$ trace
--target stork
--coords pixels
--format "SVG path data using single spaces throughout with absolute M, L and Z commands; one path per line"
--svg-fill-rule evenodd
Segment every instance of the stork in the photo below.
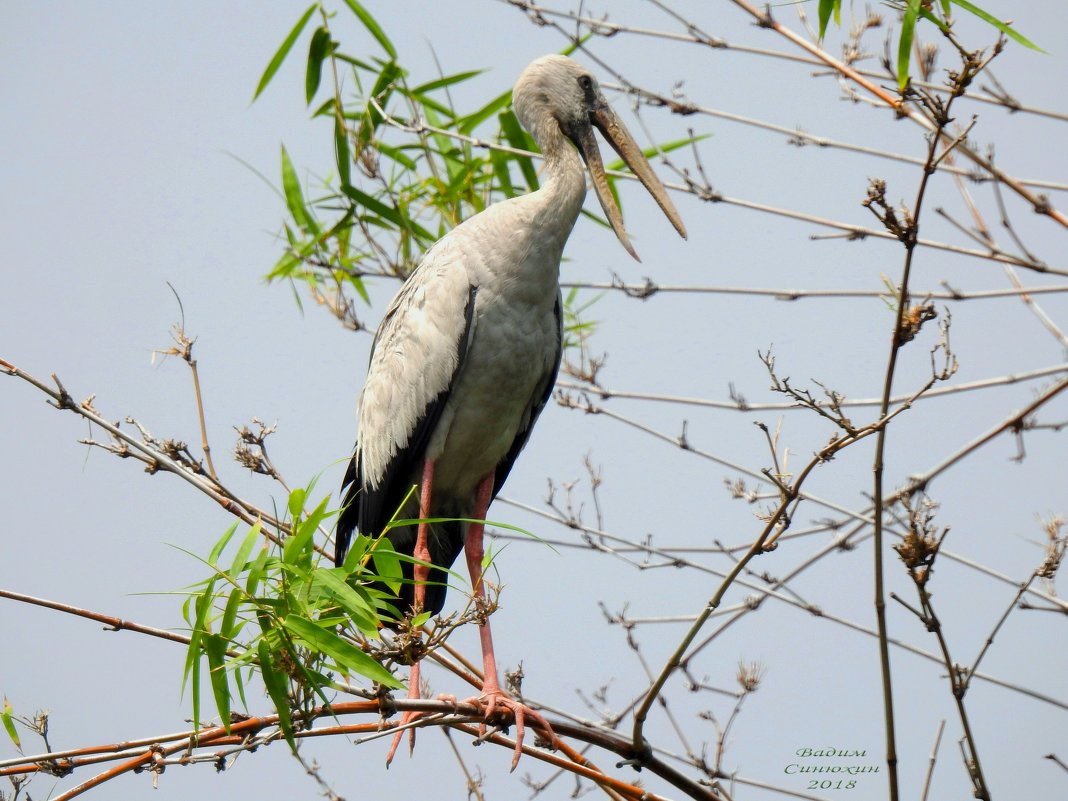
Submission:
M 444 605 L 448 568 L 464 549 L 475 606 L 484 602 L 483 532 L 488 506 L 500 490 L 551 393 L 562 356 L 562 320 L 559 269 L 563 248 L 582 208 L 586 193 L 585 161 L 602 208 L 623 248 L 638 260 L 623 227 L 621 215 L 609 189 L 593 128 L 598 129 L 633 171 L 683 238 L 687 235 L 679 215 L 637 144 L 608 104 L 591 72 L 565 56 L 549 55 L 533 61 L 522 73 L 513 89 L 513 106 L 520 123 L 530 132 L 545 158 L 540 189 L 496 204 L 460 224 L 431 247 L 390 304 L 375 335 L 366 382 L 358 400 L 358 441 L 342 486 L 346 492 L 336 531 L 336 562 L 341 564 L 354 531 L 380 537 L 392 518 L 446 521 L 391 528 L 385 533 L 396 551 L 413 556 L 397 598 L 399 611 L 439 613 Z M 512 710 L 518 731 L 513 770 L 521 752 L 525 718 L 536 720 L 553 739 L 552 730 L 540 715 L 503 692 L 499 683 L 488 617 L 479 625 L 485 681 L 477 702 L 487 720 L 500 708 Z M 419 661 L 410 667 L 409 698 L 419 698 Z M 386 761 L 391 761 L 400 739 L 398 731 Z

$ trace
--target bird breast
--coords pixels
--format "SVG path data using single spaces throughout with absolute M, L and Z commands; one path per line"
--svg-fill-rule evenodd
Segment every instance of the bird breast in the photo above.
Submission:
M 433 246 L 391 305 L 377 334 L 370 370 L 360 400 L 360 458 L 365 488 L 377 488 L 394 456 L 406 447 L 424 410 L 444 394 L 444 407 L 421 456 L 435 461 L 434 497 L 463 503 L 471 498 L 479 481 L 507 455 L 517 435 L 528 428 L 532 413 L 552 378 L 559 346 L 559 330 L 554 309 L 559 293 L 559 268 L 562 249 L 581 205 L 581 170 L 575 187 L 563 182 L 547 182 L 542 191 L 505 201 L 467 220 Z M 473 289 L 475 302 L 469 338 L 463 334 Z M 553 184 L 568 190 L 564 193 L 548 191 Z M 464 353 L 456 351 L 467 340 Z
M 540 399 L 555 365 L 559 334 L 554 312 L 557 292 L 551 291 L 535 305 L 495 291 L 495 287 L 483 285 L 476 296 L 475 329 L 462 369 L 455 380 L 450 399 L 428 448 L 428 455 L 435 459 L 435 492 L 459 498 L 470 498 L 480 479 L 495 469 L 508 453 L 518 434 L 529 426 L 533 408 Z

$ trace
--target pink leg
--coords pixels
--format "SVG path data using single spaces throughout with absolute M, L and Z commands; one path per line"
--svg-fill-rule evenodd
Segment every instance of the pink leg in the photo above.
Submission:
M 480 522 L 469 524 L 464 547 L 467 564 L 471 579 L 473 596 L 477 605 L 485 599 L 482 564 L 484 557 L 484 522 L 490 501 L 494 476 L 491 472 L 483 478 L 478 487 L 475 506 L 471 516 Z M 490 625 L 488 618 L 480 627 L 480 638 L 484 663 L 484 674 L 483 695 L 490 693 L 500 694 L 500 690 Z
M 424 464 L 420 490 L 420 503 L 419 518 L 424 521 L 430 517 L 430 508 L 434 470 L 434 461 L 427 459 Z M 416 615 L 421 612 L 425 605 L 426 582 L 429 575 L 429 566 L 417 564 L 413 566 L 414 591 L 413 611 Z M 413 554 L 414 559 L 430 564 L 431 559 L 428 542 L 428 523 L 420 522 L 417 528 L 417 536 Z M 417 660 L 410 666 L 408 699 L 420 699 L 420 664 Z M 399 730 L 393 739 L 386 761 L 388 767 L 394 757 L 404 732 Z M 405 712 L 401 719 L 401 726 L 409 723 L 419 715 L 414 712 Z M 409 730 L 410 755 L 414 749 L 415 741 L 415 728 Z
M 424 464 L 420 492 L 420 503 L 419 518 L 424 521 L 430 517 L 430 506 L 435 465 L 433 461 L 428 459 Z M 425 604 L 426 582 L 429 575 L 429 566 L 417 564 L 413 566 L 413 576 L 415 583 L 413 609 L 416 614 L 422 612 Z M 432 561 L 428 543 L 428 524 L 422 521 L 417 528 L 417 538 L 413 553 L 414 558 L 428 564 Z
M 493 646 L 490 623 L 488 616 L 480 626 L 480 638 L 484 664 L 484 674 L 482 691 L 478 701 L 486 706 L 485 717 L 491 718 L 499 704 L 513 711 L 516 725 L 516 746 L 511 766 L 514 771 L 520 758 L 525 730 L 525 719 L 529 717 L 539 723 L 555 746 L 557 737 L 547 722 L 540 714 L 511 698 L 500 688 Z M 484 477 L 478 487 L 472 518 L 481 522 L 469 524 L 465 542 L 465 555 L 470 575 L 476 605 L 482 604 L 485 597 L 482 562 L 484 557 L 484 523 L 490 502 L 495 475 L 491 472 Z

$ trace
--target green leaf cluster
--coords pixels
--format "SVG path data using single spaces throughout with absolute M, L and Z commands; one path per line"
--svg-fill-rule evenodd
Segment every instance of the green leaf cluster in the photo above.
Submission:
M 530 191 L 539 185 L 531 155 L 485 148 L 448 134 L 472 137 L 496 125 L 488 141 L 528 152 L 536 148 L 509 108 L 512 92 L 504 91 L 473 109 L 457 107 L 451 94 L 482 71 L 465 71 L 413 85 L 408 71 L 398 61 L 397 49 L 369 11 L 355 0 L 344 0 L 344 10 L 331 13 L 321 2 L 307 7 L 269 62 L 257 86 L 254 99 L 266 89 L 316 14 L 321 20 L 311 33 L 305 68 L 305 99 L 313 118 L 329 120 L 334 169 L 330 175 L 315 179 L 313 188 L 304 187 L 287 149 L 281 149 L 282 188 L 288 214 L 284 227 L 286 249 L 267 277 L 272 280 L 286 279 L 305 284 L 315 298 L 332 297 L 331 307 L 342 317 L 350 307 L 339 299 L 352 291 L 367 303 L 364 275 L 407 276 L 425 250 L 452 227 L 497 200 Z M 352 13 L 382 54 L 357 57 L 346 52 L 331 33 L 331 23 L 338 13 Z
M 465 106 L 454 101 L 483 70 L 468 70 L 416 83 L 400 61 L 397 49 L 373 15 L 356 0 L 344 0 L 344 8 L 332 13 L 321 1 L 308 6 L 272 57 L 257 86 L 254 99 L 266 89 L 317 14 L 320 20 L 310 35 L 304 72 L 305 97 L 313 119 L 329 120 L 333 168 L 329 175 L 303 181 L 286 148 L 281 149 L 282 192 L 288 213 L 283 226 L 286 247 L 267 278 L 303 286 L 313 298 L 351 328 L 361 328 L 354 297 L 369 305 L 366 276 L 406 277 L 412 271 L 425 251 L 448 230 L 495 202 L 538 189 L 539 179 L 532 153 L 538 149 L 511 109 L 511 89 L 496 92 L 488 101 Z M 368 36 L 367 52 L 355 57 L 333 37 L 330 24 L 340 14 L 352 14 Z M 674 150 L 692 143 L 690 138 L 651 149 L 647 155 Z M 598 214 L 583 212 L 587 217 L 608 226 Z M 567 341 L 574 342 L 583 332 L 576 331 Z M 621 169 L 623 162 L 613 162 L 609 169 Z M 614 194 L 616 180 L 608 178 Z
M 206 674 L 216 710 L 224 726 L 229 727 L 235 701 L 247 709 L 246 686 L 258 674 L 280 717 L 280 728 L 292 746 L 292 735 L 301 718 L 299 714 L 318 702 L 329 704 L 323 690 L 331 685 L 333 675 L 359 677 L 394 689 L 403 685 L 368 651 L 379 636 L 382 616 L 395 617 L 396 611 L 383 601 L 384 594 L 370 586 L 372 580 L 395 584 L 401 580 L 400 558 L 390 550 L 388 539 L 356 538 L 342 567 L 323 565 L 315 546 L 315 533 L 334 512 L 328 510 L 326 496 L 309 512 L 304 511 L 311 488 L 294 490 L 287 499 L 291 533 L 280 546 L 266 539 L 259 521 L 238 537 L 238 523 L 230 527 L 215 544 L 205 562 L 212 575 L 192 588 L 182 608 L 191 633 L 182 681 L 190 687 L 194 721 L 199 725 L 203 705 L 202 678 Z M 224 557 L 235 543 L 233 556 Z

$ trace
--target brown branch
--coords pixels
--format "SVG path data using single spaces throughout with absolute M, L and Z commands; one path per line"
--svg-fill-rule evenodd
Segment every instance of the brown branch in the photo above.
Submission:
M 885 416 L 889 409 L 900 350 L 915 336 L 906 322 L 910 309 L 910 283 L 921 214 L 930 179 L 939 164 L 952 150 L 963 146 L 963 134 L 950 139 L 945 133 L 953 101 L 984 65 L 976 59 L 965 54 L 961 71 L 955 74 L 949 98 L 944 101 L 923 92 L 915 94 L 919 104 L 927 110 L 933 121 L 915 111 L 909 112 L 925 120 L 925 127 L 934 126 L 934 134 L 929 139 L 927 156 L 912 209 L 902 211 L 900 218 L 885 200 L 885 182 L 873 181 L 865 204 L 889 231 L 900 239 L 905 249 L 905 256 L 897 292 L 895 317 L 883 383 L 880 416 Z M 874 560 L 874 603 L 879 634 L 879 650 L 885 720 L 886 758 L 890 799 L 896 801 L 899 797 L 894 702 L 887 627 L 883 556 L 884 552 L 884 511 L 887 507 L 883 477 L 887 430 L 884 426 L 878 433 L 873 464 Z M 904 112 L 909 108 L 895 102 Z M 743 0 L 734 0 L 738 5 L 746 5 Z M 949 141 L 940 152 L 944 140 Z
M 186 645 L 190 645 L 191 639 L 187 636 L 166 630 L 141 624 L 63 603 L 40 598 L 0 588 L 0 597 L 39 606 L 103 623 L 111 631 L 125 630 L 140 633 Z M 227 655 L 238 656 L 240 652 L 232 651 Z
M 934 467 L 924 473 L 910 477 L 907 486 L 887 498 L 887 503 L 892 503 L 904 496 L 926 487 L 934 478 L 943 473 L 958 462 L 1007 431 L 1016 431 L 1021 430 L 1027 418 L 1041 407 L 1068 388 L 1068 377 L 1059 381 L 1044 391 L 1023 409 L 1011 415 L 1003 421 L 966 444 Z
M 160 441 L 150 435 L 144 427 L 128 418 L 140 430 L 141 438 L 134 437 L 102 416 L 92 403 L 93 395 L 80 403 L 74 401 L 56 375 L 52 375 L 55 389 L 0 356 L 0 372 L 22 379 L 48 396 L 51 405 L 58 409 L 73 412 L 106 431 L 119 444 L 111 451 L 122 457 L 134 457 L 145 463 L 147 472 L 164 471 L 178 476 L 212 499 L 228 512 L 249 525 L 253 525 L 259 520 L 266 524 L 262 528 L 263 535 L 274 544 L 282 545 L 285 537 L 291 532 L 287 525 L 266 511 L 238 497 L 223 485 L 209 476 L 195 464 L 191 466 L 184 450 L 179 451 L 177 458 L 157 446 Z M 323 546 L 316 544 L 313 548 L 322 555 L 333 559 Z
M 941 623 L 934 609 L 930 593 L 927 589 L 941 545 L 949 531 L 948 527 L 936 534 L 933 524 L 934 504 L 921 495 L 920 504 L 914 504 L 911 498 L 902 498 L 901 503 L 909 517 L 909 531 L 904 540 L 894 547 L 904 563 L 916 589 L 920 605 L 919 609 L 914 609 L 892 592 L 891 596 L 915 615 L 928 631 L 935 635 L 964 734 L 962 748 L 966 743 L 965 765 L 973 784 L 974 796 L 982 801 L 989 801 L 990 795 L 981 767 L 977 746 L 964 701 L 968 686 L 968 671 L 953 661 Z
M 683 173 L 681 183 L 663 182 L 668 189 L 687 192 L 707 202 L 714 202 L 834 229 L 842 232 L 847 239 L 861 240 L 866 238 L 891 239 L 893 235 L 884 230 L 858 225 L 803 212 L 725 195 L 716 191 L 706 182 L 699 183 Z M 397 118 L 380 109 L 386 123 L 392 127 L 421 136 L 431 134 L 448 137 L 475 147 L 534 158 L 542 158 L 539 154 L 473 137 L 451 130 L 428 125 L 418 120 L 408 121 Z M 1010 254 L 992 253 L 987 249 L 967 248 L 938 241 L 918 238 L 916 242 L 918 246 L 1016 266 L 1045 274 L 1068 276 L 1068 270 L 1031 261 Z M 606 174 L 626 180 L 638 180 L 632 173 L 610 170 Z M 313 259 L 308 262 L 330 273 L 340 268 L 332 264 L 316 264 Z M 353 275 L 381 275 L 379 270 L 352 270 Z
M 933 135 L 936 141 L 952 142 L 952 137 L 940 125 L 915 109 L 910 108 L 901 98 L 895 97 L 855 70 L 798 34 L 775 21 L 766 6 L 763 11 L 745 0 L 731 0 L 736 5 L 755 18 L 760 27 L 772 30 L 820 60 L 842 77 L 863 88 L 898 115 L 906 117 Z M 1017 180 L 994 165 L 991 159 L 986 159 L 962 141 L 956 148 L 971 161 L 1010 189 L 1030 204 L 1036 213 L 1044 214 L 1063 226 L 1068 228 L 1068 217 L 1053 207 L 1047 196 L 1034 194 Z M 958 95 L 955 90 L 951 93 L 950 100 Z
M 844 448 L 873 434 L 882 431 L 893 415 L 886 415 L 882 419 L 864 427 L 834 438 L 815 455 L 791 483 L 779 485 L 781 501 L 768 517 L 763 529 L 745 553 L 725 576 L 714 594 L 708 601 L 666 663 L 635 712 L 631 746 L 638 753 L 647 753 L 649 748 L 643 736 L 644 725 L 652 705 L 659 696 L 668 679 L 683 663 L 688 649 L 707 621 L 719 607 L 725 594 L 751 560 L 767 550 L 789 522 L 790 508 L 802 498 L 801 487 L 817 466 L 831 459 Z
M 124 761 L 56 797 L 53 801 L 68 801 L 112 779 L 129 772 L 169 763 L 169 757 L 184 751 L 186 755 L 177 760 L 178 764 L 190 764 L 194 751 L 225 746 L 251 751 L 279 737 L 277 715 L 262 715 L 232 723 L 228 730 L 221 726 L 157 736 L 134 741 L 34 756 L 5 762 L 0 777 L 38 772 L 57 765 L 67 771 L 106 759 Z M 378 719 L 381 714 L 409 710 L 426 714 L 415 722 L 420 726 L 446 726 L 511 750 L 515 747 L 514 741 L 498 733 L 479 737 L 480 707 L 439 700 L 396 700 L 387 697 L 381 701 L 352 701 L 317 707 L 299 718 L 306 726 L 320 718 L 334 719 L 348 715 L 374 715 L 376 721 L 360 724 L 343 724 L 294 732 L 294 738 L 302 738 L 388 732 L 398 724 Z M 588 759 L 569 747 L 563 749 L 564 757 L 525 744 L 522 751 L 529 756 L 580 775 L 634 800 L 665 801 L 662 797 L 637 786 L 607 775 L 595 767 Z M 559 735 L 582 741 L 616 754 L 626 761 L 636 757 L 626 738 L 590 727 L 560 721 L 551 723 Z M 721 801 L 717 794 L 681 773 L 657 757 L 650 755 L 642 758 L 642 766 L 694 799 L 706 801 Z
M 181 318 L 180 322 L 174 325 L 172 329 L 172 335 L 177 346 L 163 351 L 153 351 L 164 356 L 173 355 L 180 357 L 189 366 L 192 376 L 197 414 L 200 428 L 202 447 L 210 476 L 213 480 L 218 481 L 218 477 L 211 458 L 211 451 L 207 435 L 206 422 L 197 362 L 192 355 L 193 347 L 197 338 L 188 336 L 185 329 L 184 307 L 176 289 L 168 281 L 168 286 L 174 295 L 178 304 Z

